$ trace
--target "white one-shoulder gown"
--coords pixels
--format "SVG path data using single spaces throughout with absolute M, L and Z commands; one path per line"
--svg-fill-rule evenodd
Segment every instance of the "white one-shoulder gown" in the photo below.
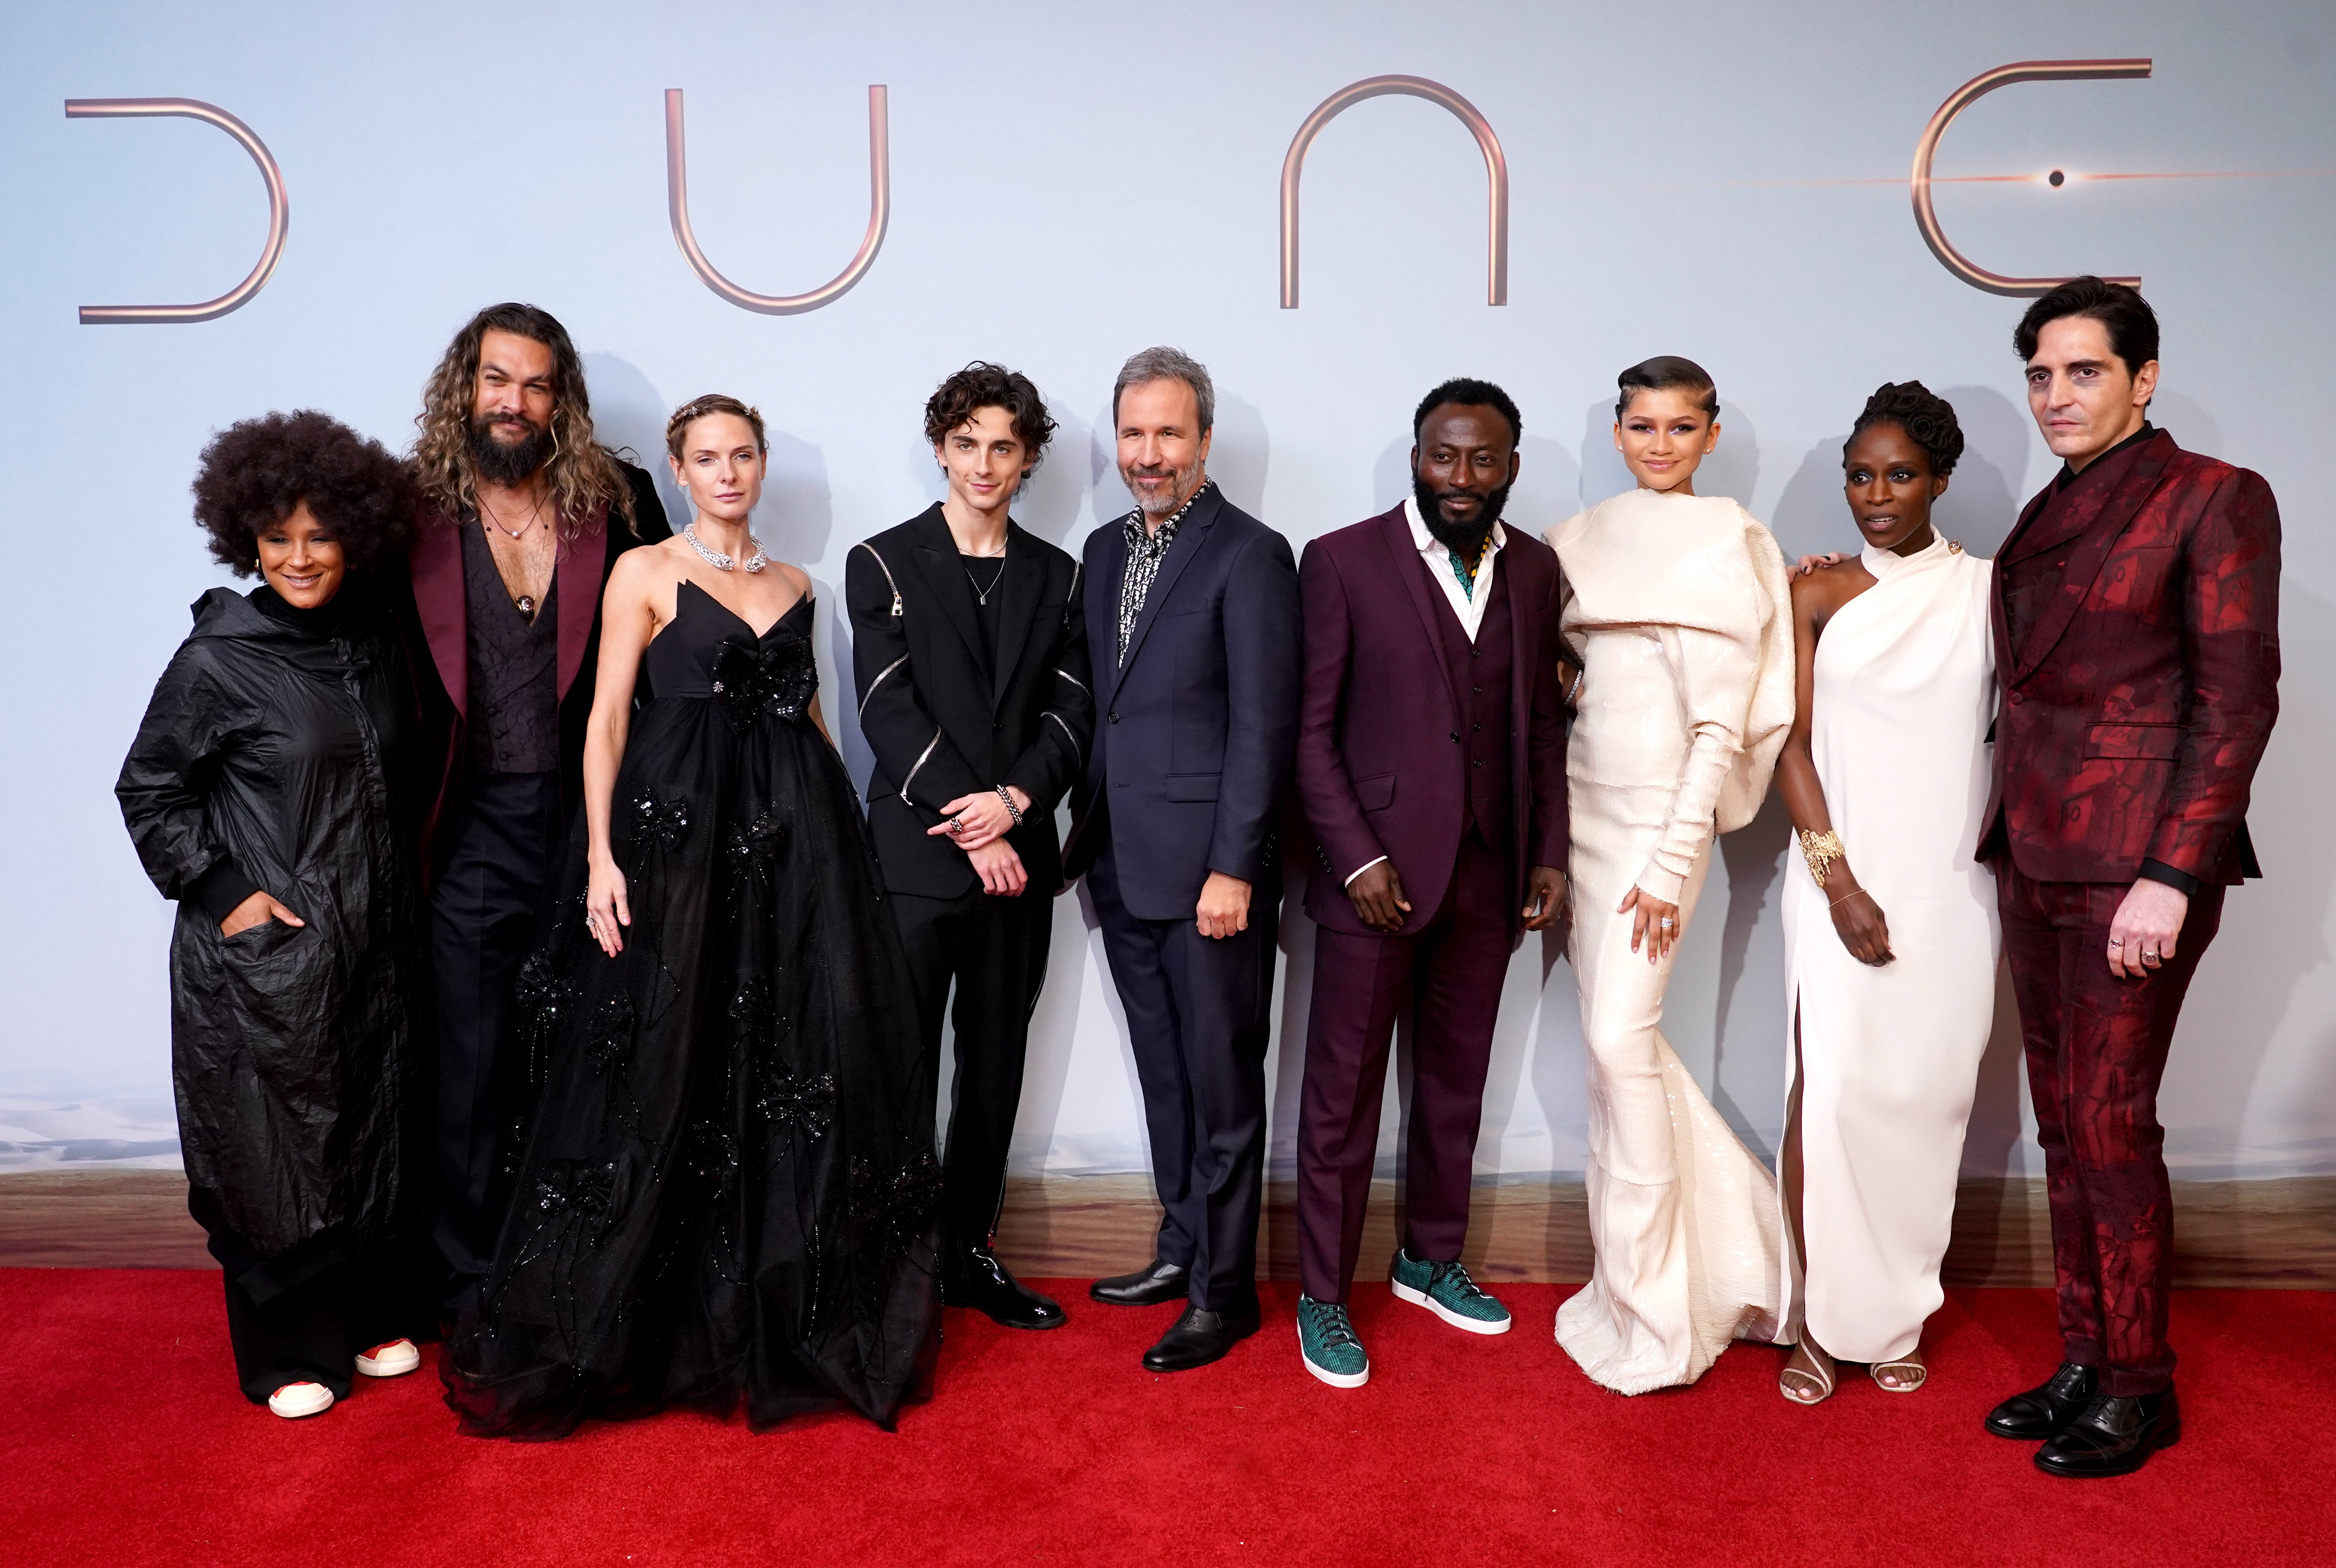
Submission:
M 1672 959 L 1656 966 L 1630 949 L 1631 916 L 1614 911 L 1632 886 L 1679 905 L 1683 937 L 1703 882 L 1715 829 L 1732 832 L 1757 813 L 1795 709 L 1790 595 L 1780 551 L 1767 531 L 1732 501 L 1635 492 L 1612 498 L 1549 531 L 1566 581 L 1562 631 L 1585 668 L 1568 754 L 1573 912 L 1571 959 L 1580 992 L 1590 1087 L 1587 1201 L 1596 1257 L 1592 1281 L 1558 1310 L 1556 1339 L 1595 1381 L 1628 1395 L 1695 1381 L 1735 1337 L 1774 1338 L 1780 1294 L 1778 1209 L 1771 1174 L 1733 1135 L 1659 1028 Z
M 1786 1335 L 1797 1339 L 1802 1324 L 1832 1356 L 1856 1363 L 1893 1360 L 1915 1349 L 1924 1320 L 1941 1305 L 1940 1268 L 1950 1237 L 1961 1152 L 1993 1012 L 1999 935 L 1993 876 L 1972 858 L 1989 788 L 1984 737 L 1995 701 L 1989 599 L 1990 566 L 1941 540 L 1909 559 L 1866 548 L 1861 558 L 1877 582 L 1837 610 L 1821 632 L 1813 664 L 1812 752 L 1832 823 L 1859 881 L 1883 910 L 1895 959 L 1879 968 L 1857 962 L 1839 940 L 1826 900 L 1796 854 L 1786 868 L 1788 1028 L 1797 1027 L 1804 1281 L 1787 1260 Z

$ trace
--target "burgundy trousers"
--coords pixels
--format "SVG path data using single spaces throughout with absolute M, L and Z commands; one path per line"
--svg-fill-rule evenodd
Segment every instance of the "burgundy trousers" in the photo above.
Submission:
M 2174 1216 L 2156 1099 L 2180 1008 L 2201 957 L 2217 931 L 2225 889 L 2206 886 L 2191 898 L 2174 958 L 2144 979 L 2118 979 L 2106 963 L 2110 926 L 2127 885 L 2034 881 L 2000 855 L 1995 862 L 2003 941 L 2020 1017 L 2030 1090 L 2046 1163 L 2059 1319 L 2066 1361 L 2101 1369 L 2103 1392 L 2117 1396 L 2150 1395 L 2170 1388 L 2175 1358 L 2167 1339 Z
M 1464 837 L 1443 905 L 1418 932 L 1403 936 L 1352 935 L 1324 929 L 1318 930 L 1298 1141 L 1298 1208 L 1301 1284 L 1319 1301 L 1345 1302 L 1357 1266 L 1376 1153 L 1389 1050 L 1397 1020 L 1407 1015 L 1415 1020 L 1412 1096 L 1405 1165 L 1406 1244 L 1414 1256 L 1441 1262 L 1458 1260 L 1466 1232 L 1475 1153 L 1492 1039 L 1515 928 L 1505 857 L 1472 829 Z

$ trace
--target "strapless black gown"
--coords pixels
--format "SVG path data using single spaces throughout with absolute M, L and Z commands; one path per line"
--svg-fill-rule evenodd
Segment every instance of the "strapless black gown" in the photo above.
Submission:
M 589 1414 L 630 1414 L 677 1403 L 746 1412 L 758 1427 L 807 1410 L 845 1406 L 885 1426 L 928 1386 L 939 1335 L 933 1091 L 923 1067 L 901 952 L 848 773 L 806 713 L 818 687 L 808 598 L 762 635 L 694 585 L 681 585 L 676 618 L 651 641 L 645 662 L 654 699 L 636 715 L 612 800 L 611 847 L 627 878 L 631 920 L 621 956 L 607 959 L 583 931 L 580 843 L 569 870 L 553 944 L 530 960 L 521 979 L 523 1040 L 542 1082 L 534 1118 L 517 1155 L 515 1195 L 479 1311 L 458 1325 L 445 1358 L 448 1399 L 469 1434 L 562 1437 Z

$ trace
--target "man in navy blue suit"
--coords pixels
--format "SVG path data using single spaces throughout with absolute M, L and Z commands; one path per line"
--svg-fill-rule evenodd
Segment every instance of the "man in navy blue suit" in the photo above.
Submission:
M 1226 500 L 1206 473 L 1215 396 L 1206 368 L 1179 350 L 1155 346 L 1128 360 L 1113 394 L 1118 467 L 1138 509 L 1092 533 L 1084 547 L 1085 605 L 1100 716 L 1065 862 L 1068 875 L 1085 873 L 1128 1026 L 1145 1106 L 1156 1187 L 1164 1212 L 1152 1263 L 1134 1273 L 1096 1282 L 1092 1296 L 1109 1304 L 1187 1303 L 1174 1324 L 1142 1359 L 1150 1371 L 1183 1370 L 1213 1362 L 1260 1326 L 1254 1261 L 1267 1120 L 1264 1079 L 1280 886 L 1273 815 L 1292 769 L 1301 684 L 1299 584 L 1289 542 Z

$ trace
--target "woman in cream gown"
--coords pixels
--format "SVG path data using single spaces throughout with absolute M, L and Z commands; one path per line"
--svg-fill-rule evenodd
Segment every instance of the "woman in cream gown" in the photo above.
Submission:
M 1994 705 L 1989 564 L 1935 534 L 1929 512 L 1963 445 L 1952 406 L 1915 383 L 1883 386 L 1866 404 L 1844 449 L 1845 494 L 1865 546 L 1859 557 L 1795 583 L 1795 620 L 1803 663 L 1800 710 L 1777 774 L 1804 850 L 1786 872 L 1789 1118 L 1780 1165 L 1788 1248 L 1783 1338 L 1800 1346 L 1779 1379 L 1786 1398 L 1815 1404 L 1834 1389 L 1834 1357 L 1864 1364 L 1885 1392 L 1913 1392 L 1927 1376 L 1918 1348 L 1923 1322 L 1943 1300 L 1938 1273 L 1949 1240 L 1964 1133 L 1993 1016 L 1999 933 L 1992 875 L 1972 858 L 1989 787 L 1984 737 Z
M 1757 810 L 1794 711 L 1789 594 L 1781 554 L 1768 531 L 1731 500 L 1694 496 L 1690 475 L 1718 436 L 1712 383 L 1693 363 L 1666 357 L 1622 373 L 1616 439 L 1640 484 L 1550 531 L 1567 586 L 1562 631 L 1582 668 L 1569 754 L 1573 924 L 1570 957 L 1579 988 L 1590 1076 L 1588 1209 L 1596 1260 L 1592 1281 L 1558 1310 L 1555 1338 L 1596 1382 L 1627 1395 L 1695 1381 L 1734 1338 L 1773 1339 L 1779 1295 L 1778 1217 L 1772 1178 L 1711 1106 L 1659 1029 L 1678 939 L 1693 915 L 1715 833 L 1742 826 Z

